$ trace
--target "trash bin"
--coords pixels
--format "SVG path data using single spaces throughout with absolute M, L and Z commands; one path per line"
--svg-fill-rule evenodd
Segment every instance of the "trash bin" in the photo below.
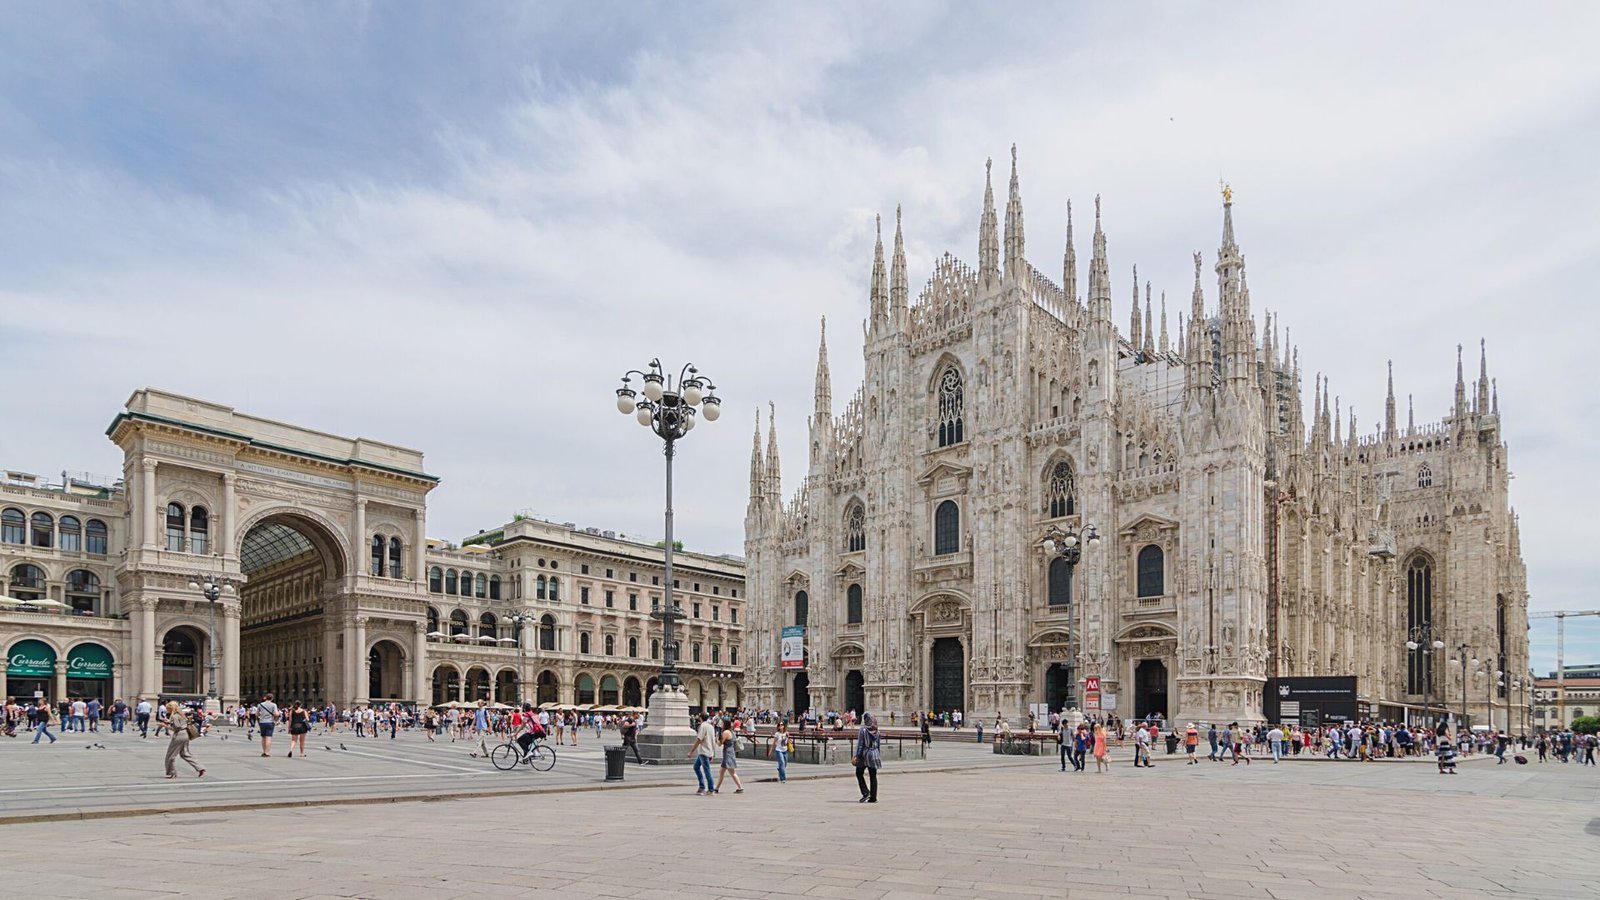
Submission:
M 620 746 L 604 746 L 606 781 L 624 781 L 626 759 L 624 747 Z
M 1178 745 L 1178 737 L 1174 734 L 1168 734 L 1166 737 L 1166 751 L 1167 755 L 1172 755 L 1176 754 Z

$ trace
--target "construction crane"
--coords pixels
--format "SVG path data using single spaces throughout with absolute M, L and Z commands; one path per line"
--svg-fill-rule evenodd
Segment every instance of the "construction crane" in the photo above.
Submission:
M 1567 617 L 1600 616 L 1600 610 L 1588 610 L 1586 611 L 1565 611 L 1533 612 L 1529 613 L 1529 618 L 1555 618 L 1557 625 L 1557 665 L 1556 676 L 1558 683 L 1558 724 L 1564 728 L 1566 724 L 1565 712 L 1566 700 L 1565 694 L 1564 637 L 1564 624 Z

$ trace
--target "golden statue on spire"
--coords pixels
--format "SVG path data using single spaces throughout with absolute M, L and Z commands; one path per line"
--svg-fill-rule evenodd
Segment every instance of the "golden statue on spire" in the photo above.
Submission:
M 1223 182 L 1221 185 L 1221 191 L 1225 204 L 1231 204 L 1231 201 L 1233 193 L 1230 184 Z

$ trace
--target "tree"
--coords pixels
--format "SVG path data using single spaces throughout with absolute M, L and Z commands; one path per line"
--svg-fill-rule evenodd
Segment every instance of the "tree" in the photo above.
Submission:
M 683 541 L 679 540 L 674 540 L 673 545 L 675 552 L 682 552 L 684 549 Z M 655 547 L 663 549 L 665 548 L 665 540 L 656 542 Z
M 1600 716 L 1589 715 L 1574 718 L 1571 726 L 1573 731 L 1580 734 L 1588 734 L 1600 732 Z

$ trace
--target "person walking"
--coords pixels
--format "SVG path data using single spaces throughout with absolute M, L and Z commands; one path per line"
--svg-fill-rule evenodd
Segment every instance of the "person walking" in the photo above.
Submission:
M 261 747 L 261 757 L 269 757 L 271 753 L 271 745 L 277 723 L 280 716 L 280 711 L 273 699 L 273 694 L 269 692 L 263 695 L 254 710 L 260 737 Z
M 718 733 L 717 738 L 721 753 L 720 769 L 713 793 L 718 793 L 725 778 L 731 776 L 736 789 L 734 793 L 743 793 L 743 787 L 737 771 L 737 752 L 740 739 L 736 733 L 730 720 L 724 719 L 723 724 Z
M 1135 728 L 1134 737 L 1134 757 L 1133 764 L 1136 769 L 1141 766 L 1152 767 L 1149 757 L 1148 743 L 1150 739 L 1148 731 L 1144 727 Z
M 624 750 L 631 748 L 637 763 L 642 765 L 642 760 L 637 743 L 638 724 L 632 715 L 625 715 L 621 721 L 620 732 Z M 532 715 L 530 707 L 529 714 Z
M 49 728 L 52 723 L 52 719 L 56 714 L 54 709 L 47 703 L 40 701 L 32 710 L 33 719 L 30 723 L 33 727 L 35 734 L 31 743 L 38 744 L 41 737 L 47 737 L 52 745 L 57 741 L 57 737 L 49 732 Z
M 111 708 L 111 729 L 112 733 L 123 733 L 128 710 L 127 705 L 119 698 L 115 698 Z
M 1096 723 L 1093 734 L 1093 754 L 1095 758 L 1097 767 L 1097 773 L 1108 772 L 1110 768 L 1107 758 L 1107 737 L 1104 725 Z
M 853 760 L 856 770 L 856 776 L 861 794 L 860 803 L 876 803 L 878 790 L 878 770 L 881 766 L 881 740 L 875 718 L 869 713 L 862 716 L 863 724 L 858 734 Z M 868 775 L 870 772 L 870 788 Z
M 1194 723 L 1189 723 L 1185 731 L 1184 740 L 1187 758 L 1187 764 L 1193 765 L 1198 763 L 1197 754 L 1199 735 L 1197 727 Z
M 165 756 L 165 779 L 177 779 L 176 763 L 179 757 L 195 769 L 198 777 L 203 777 L 206 770 L 197 763 L 190 751 L 190 741 L 199 735 L 199 727 L 192 723 L 190 718 L 177 701 L 169 701 L 166 706 L 166 722 L 171 734 Z
M 311 727 L 309 713 L 301 701 L 296 700 L 288 715 L 290 748 L 288 756 L 293 759 L 297 748 L 302 759 L 306 756 L 305 741 Z
M 139 729 L 141 738 L 147 738 L 153 709 L 151 702 L 147 698 L 139 697 L 135 706 L 135 715 L 136 725 Z
M 779 721 L 769 743 L 769 755 L 776 758 L 778 779 L 780 783 L 786 783 L 787 764 L 791 745 L 791 739 L 787 727 L 787 721 Z
M 1055 727 L 1055 734 L 1058 745 L 1058 754 L 1060 758 L 1060 772 L 1065 773 L 1069 757 L 1073 757 L 1073 731 L 1068 720 L 1063 717 L 1057 720 Z M 1076 771 L 1076 762 L 1074 757 L 1074 768 Z
M 920 727 L 920 734 L 924 759 L 928 757 L 928 752 L 931 748 L 932 742 L 929 719 L 925 716 L 921 718 Z
M 1275 725 L 1267 733 L 1267 740 L 1270 746 L 1271 755 L 1274 764 L 1280 762 L 1282 756 L 1283 740 L 1283 732 L 1281 726 Z
M 704 712 L 698 716 L 698 723 L 695 742 L 690 747 L 688 756 L 693 759 L 693 766 L 697 781 L 697 795 L 709 795 L 714 792 L 710 769 L 710 761 L 715 752 L 716 730 Z

